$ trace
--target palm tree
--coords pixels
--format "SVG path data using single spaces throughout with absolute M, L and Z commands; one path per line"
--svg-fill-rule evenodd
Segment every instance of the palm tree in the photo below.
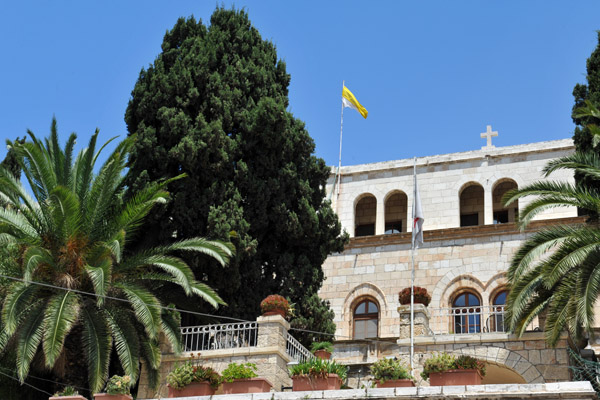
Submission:
M 572 339 L 578 340 L 585 336 L 593 335 L 594 307 L 600 291 L 600 228 L 597 217 L 600 213 L 600 158 L 596 152 L 590 153 L 577 152 L 571 155 L 554 160 L 545 165 L 544 173 L 546 177 L 556 170 L 569 170 L 582 179 L 579 184 L 549 181 L 542 181 L 508 192 L 503 200 L 507 205 L 522 197 L 536 196 L 519 214 L 519 225 L 523 230 L 534 217 L 545 210 L 557 207 L 575 207 L 589 211 L 591 216 L 585 223 L 576 225 L 559 225 L 544 229 L 534 234 L 523 243 L 513 258 L 507 275 L 510 287 L 507 303 L 506 321 L 509 329 L 521 335 L 534 318 L 547 311 L 545 330 L 546 341 L 554 346 L 566 328 Z M 600 113 L 590 102 L 580 110 L 578 115 L 594 117 L 596 121 L 600 120 Z M 593 145 L 599 144 L 600 130 L 595 124 L 588 126 L 594 136 Z
M 144 360 L 154 379 L 160 363 L 159 334 L 163 333 L 175 350 L 180 350 L 179 315 L 166 309 L 150 288 L 155 284 L 177 286 L 189 296 L 198 296 L 216 307 L 224 302 L 209 286 L 196 280 L 189 266 L 174 254 L 186 252 L 201 252 L 225 265 L 232 254 L 232 247 L 226 243 L 199 238 L 177 241 L 169 245 L 141 250 L 132 254 L 126 251 L 127 243 L 155 204 L 166 202 L 168 195 L 165 189 L 170 180 L 152 183 L 126 198 L 122 175 L 128 153 L 135 139 L 131 137 L 120 143 L 95 174 L 96 163 L 107 142 L 96 152 L 97 131 L 91 138 L 88 146 L 73 159 L 76 134 L 71 134 L 63 150 L 59 146 L 56 123 L 53 119 L 50 137 L 42 142 L 30 131 L 28 142 L 6 142 L 14 151 L 33 195 L 5 168 L 0 168 L 0 198 L 7 206 L 0 209 L 0 245 L 17 246 L 18 260 L 0 260 L 0 264 L 17 264 L 2 291 L 3 296 L 0 341 L 0 351 L 15 346 L 17 359 L 16 372 L 22 382 L 27 376 L 34 358 L 42 360 L 46 368 L 57 368 L 65 362 L 73 362 L 67 350 L 69 342 L 84 351 L 89 386 L 93 392 L 101 389 L 107 377 L 111 351 L 115 350 L 122 369 L 136 381 L 139 374 L 139 360 Z

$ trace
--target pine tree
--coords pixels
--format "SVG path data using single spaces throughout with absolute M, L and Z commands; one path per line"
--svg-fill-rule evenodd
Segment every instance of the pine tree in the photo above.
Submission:
M 130 134 L 137 134 L 137 141 L 129 161 L 129 185 L 133 190 L 149 181 L 186 173 L 188 178 L 169 185 L 172 201 L 159 210 L 143 230 L 146 234 L 138 245 L 158 244 L 202 234 L 220 238 L 231 237 L 237 248 L 236 257 L 225 270 L 188 259 L 198 277 L 204 277 L 229 305 L 220 313 L 253 320 L 259 313 L 259 302 L 270 293 L 288 296 L 296 305 L 297 315 L 313 311 L 306 308 L 317 303 L 306 300 L 316 294 L 324 278 L 321 265 L 330 252 L 341 251 L 348 236 L 341 234 L 341 225 L 326 199 L 325 185 L 330 171 L 323 160 L 314 156 L 314 144 L 303 123 L 288 111 L 288 86 L 291 80 L 283 61 L 278 59 L 275 46 L 261 36 L 251 23 L 246 12 L 216 8 L 208 27 L 193 18 L 181 18 L 165 36 L 160 53 L 152 65 L 141 71 L 126 112 L 125 120 Z M 326 308 L 318 307 L 318 312 L 326 312 L 330 321 L 331 317 Z M 201 311 L 202 305 L 187 305 Z M 321 324 L 331 331 L 332 324 Z
M 572 118 L 576 126 L 573 137 L 575 145 L 578 151 L 588 151 L 593 150 L 592 139 L 588 125 L 594 121 L 590 117 L 578 116 L 576 110 L 585 106 L 585 102 L 589 101 L 597 106 L 600 106 L 600 31 L 598 31 L 598 45 L 587 60 L 586 65 L 586 69 L 587 73 L 586 78 L 587 84 L 576 84 L 573 91 L 575 102 L 572 112 Z

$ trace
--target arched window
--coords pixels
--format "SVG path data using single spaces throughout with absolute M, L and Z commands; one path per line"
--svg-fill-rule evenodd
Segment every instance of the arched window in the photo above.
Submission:
M 353 336 L 354 339 L 364 339 L 378 336 L 378 330 L 379 308 L 373 299 L 363 299 L 355 308 L 353 314 L 353 325 L 354 323 Z
M 460 227 L 483 225 L 484 223 L 484 189 L 479 183 L 471 182 L 463 188 L 459 196 L 460 198 Z
M 508 291 L 504 290 L 496 294 L 492 302 L 492 312 L 490 318 L 490 325 L 489 327 L 491 332 L 505 332 L 504 317 L 505 307 Z
M 452 306 L 452 311 L 454 327 L 454 333 L 477 333 L 481 332 L 481 303 L 479 297 L 470 292 L 463 292 L 454 299 Z
M 385 227 L 384 234 L 393 234 L 406 232 L 407 224 L 407 194 L 397 191 L 387 197 L 385 201 Z
M 505 194 L 510 190 L 518 188 L 517 183 L 510 179 L 504 179 L 494 185 L 493 194 L 493 212 L 494 224 L 497 224 L 511 222 L 515 222 L 518 211 L 518 200 L 515 201 L 507 206 L 504 206 L 502 199 Z
M 355 230 L 354 237 L 375 235 L 376 211 L 377 205 L 376 198 L 372 195 L 366 195 L 360 199 L 356 205 L 355 210 Z

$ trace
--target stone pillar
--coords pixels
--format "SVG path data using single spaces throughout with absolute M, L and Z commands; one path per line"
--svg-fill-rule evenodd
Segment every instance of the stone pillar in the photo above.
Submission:
M 375 234 L 378 235 L 383 235 L 385 232 L 385 206 L 383 200 L 379 199 L 377 199 L 376 211 Z
M 484 188 L 484 225 L 493 225 L 493 195 L 491 186 Z
M 274 315 L 270 316 L 261 316 L 257 318 L 258 328 L 258 334 L 257 347 L 271 347 L 276 346 L 285 350 L 287 342 L 287 334 L 290 327 L 289 323 L 280 315 Z
M 414 304 L 414 336 L 432 336 L 433 334 L 429 326 L 430 315 L 427 309 L 427 307 L 422 304 Z M 400 315 L 399 324 L 399 339 L 403 339 L 410 338 L 410 304 L 406 305 L 402 305 L 397 309 Z

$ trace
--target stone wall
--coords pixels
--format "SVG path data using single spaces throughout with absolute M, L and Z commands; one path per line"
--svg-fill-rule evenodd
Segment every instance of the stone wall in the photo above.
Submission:
M 166 376 L 180 363 L 190 360 L 190 356 L 194 354 L 195 358 L 201 365 L 210 367 L 220 373 L 226 368 L 229 363 L 244 363 L 249 362 L 257 365 L 257 375 L 270 381 L 275 391 L 280 391 L 282 387 L 291 387 L 291 380 L 288 373 L 288 363 L 292 360 L 286 352 L 287 333 L 289 329 L 289 323 L 280 316 L 276 316 L 259 317 L 257 321 L 258 325 L 258 337 L 257 346 L 253 347 L 212 350 L 204 350 L 200 352 L 185 352 L 178 355 L 173 353 L 169 346 L 162 345 L 162 360 L 160 368 L 160 386 L 157 392 L 149 388 L 146 365 L 143 365 L 139 385 L 137 399 L 143 399 L 167 396 Z
M 425 217 L 425 230 L 447 229 L 460 226 L 460 191 L 471 182 L 481 185 L 484 191 L 484 203 L 483 220 L 480 224 L 493 224 L 493 190 L 499 184 L 511 179 L 520 187 L 543 178 L 542 169 L 549 160 L 572 153 L 574 149 L 572 140 L 566 139 L 524 145 L 482 149 L 474 151 L 417 158 L 417 173 L 420 196 Z M 354 236 L 355 217 L 354 215 L 356 202 L 367 193 L 375 197 L 376 205 L 376 234 L 383 234 L 385 222 L 385 202 L 388 196 L 397 191 L 405 192 L 408 198 L 407 213 L 412 209 L 413 197 L 413 160 L 410 159 L 342 167 L 341 176 L 340 194 L 332 196 L 333 206 L 339 217 L 343 227 L 350 235 Z M 577 215 L 575 208 L 555 210 L 539 215 L 539 219 L 568 217 Z M 573 176 L 567 171 L 557 171 L 550 176 L 554 180 L 573 182 Z M 331 193 L 336 171 L 333 167 L 332 174 L 327 186 L 327 193 Z M 521 210 L 529 200 L 523 200 L 518 204 Z

